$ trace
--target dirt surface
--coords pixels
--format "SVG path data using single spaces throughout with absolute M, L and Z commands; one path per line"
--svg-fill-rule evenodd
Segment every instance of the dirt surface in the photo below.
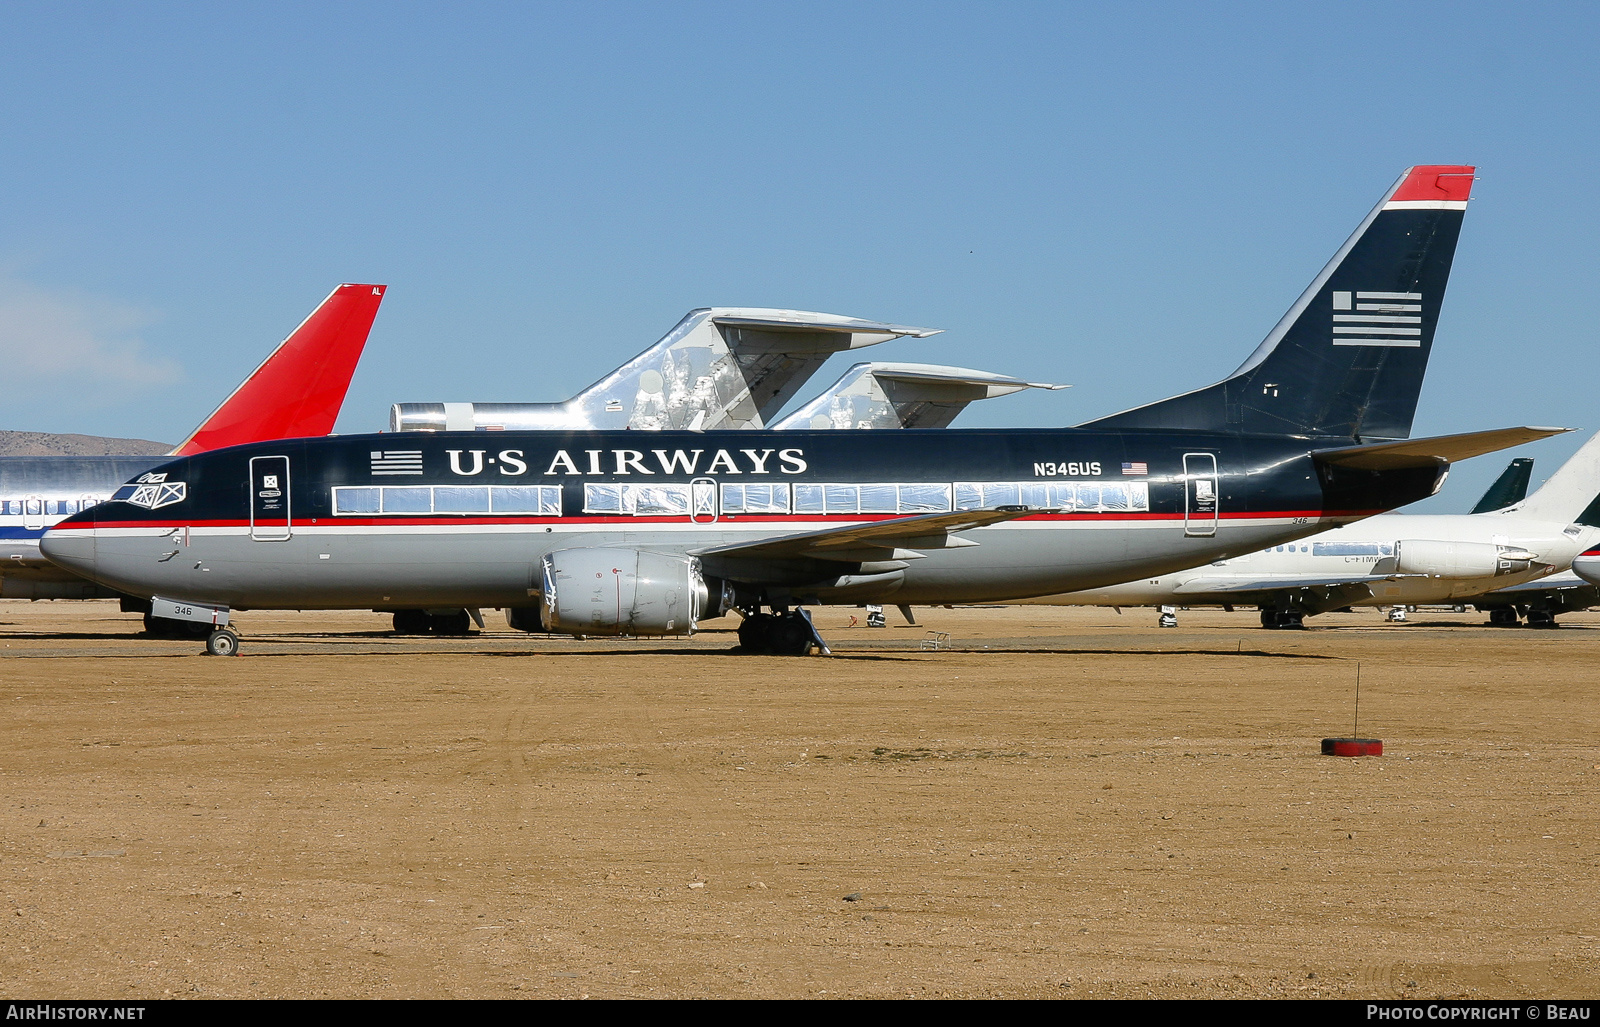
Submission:
M 0 603 L 0 917 L 0 993 L 7 997 L 1268 997 L 1594 997 L 1600 994 L 1600 614 L 1568 616 L 1559 631 L 1487 629 L 1480 614 L 1426 614 L 1389 626 L 1373 611 L 1316 618 L 1312 631 L 1263 632 L 1251 614 L 1183 612 L 1178 629 L 1156 630 L 1153 612 L 1038 608 L 918 610 L 923 627 L 846 627 L 855 610 L 817 612 L 837 655 L 802 659 L 735 655 L 730 620 L 689 640 L 581 641 L 518 635 L 493 618 L 483 637 L 399 639 L 379 614 L 240 614 L 241 656 L 204 658 L 199 643 L 146 640 L 113 603 Z M 1384 740 L 1382 758 L 1321 757 L 1320 738 L 1350 734 L 1357 662 L 1361 677 L 1360 733 Z M 929 629 L 948 632 L 953 649 L 922 650 Z

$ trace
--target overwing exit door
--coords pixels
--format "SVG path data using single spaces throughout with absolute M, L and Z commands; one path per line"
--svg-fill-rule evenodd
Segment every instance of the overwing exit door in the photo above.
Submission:
M 1185 487 L 1185 536 L 1211 536 L 1216 533 L 1219 501 L 1219 481 L 1215 454 L 1206 453 L 1190 453 L 1183 456 Z
M 291 495 L 288 456 L 266 456 L 250 458 L 251 489 L 250 503 L 251 515 L 251 538 L 258 541 L 287 541 L 292 535 Z

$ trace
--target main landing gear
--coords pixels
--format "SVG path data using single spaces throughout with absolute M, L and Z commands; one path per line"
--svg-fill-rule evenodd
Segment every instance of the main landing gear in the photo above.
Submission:
M 148 637 L 158 639 L 183 640 L 207 638 L 213 627 L 208 623 L 155 616 L 147 611 L 143 618 L 144 631 Z
M 813 624 L 808 612 L 802 609 L 769 613 L 754 612 L 745 616 L 738 629 L 741 650 L 750 653 L 802 656 L 808 655 L 814 646 L 822 655 L 829 655 L 830 651 Z
M 1304 628 L 1303 620 L 1304 614 L 1298 611 L 1265 608 L 1260 611 L 1261 627 L 1268 629 L 1285 629 L 1292 630 Z
M 393 615 L 393 630 L 400 635 L 426 635 L 465 636 L 469 634 L 472 621 L 471 615 L 466 609 L 432 612 L 422 609 L 396 610 Z

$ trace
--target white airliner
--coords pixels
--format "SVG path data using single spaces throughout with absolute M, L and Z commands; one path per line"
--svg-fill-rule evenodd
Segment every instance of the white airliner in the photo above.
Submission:
M 1160 606 L 1160 625 L 1175 626 L 1177 606 L 1258 606 L 1263 628 L 1300 628 L 1305 616 L 1361 605 L 1398 607 L 1455 602 L 1565 572 L 1577 556 L 1600 546 L 1600 437 L 1597 433 L 1532 496 L 1498 511 L 1461 515 L 1384 514 L 1300 540 L 1177 573 L 1106 587 L 1030 600 L 1033 605 Z
M 831 355 L 905 337 L 928 338 L 941 330 L 884 323 L 820 312 L 765 308 L 714 307 L 692 310 L 660 340 L 568 401 L 545 403 L 398 403 L 391 408 L 390 431 L 643 430 L 743 430 L 764 428 Z

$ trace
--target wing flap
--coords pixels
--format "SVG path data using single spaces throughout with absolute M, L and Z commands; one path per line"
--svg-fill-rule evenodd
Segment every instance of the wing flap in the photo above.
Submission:
M 838 560 L 841 552 L 868 549 L 940 549 L 976 545 L 969 540 L 952 538 L 953 534 L 983 526 L 1054 511 L 1028 507 L 1003 507 L 994 509 L 920 515 L 849 525 L 843 527 L 715 547 L 697 551 L 693 555 L 769 559 L 808 557 Z

